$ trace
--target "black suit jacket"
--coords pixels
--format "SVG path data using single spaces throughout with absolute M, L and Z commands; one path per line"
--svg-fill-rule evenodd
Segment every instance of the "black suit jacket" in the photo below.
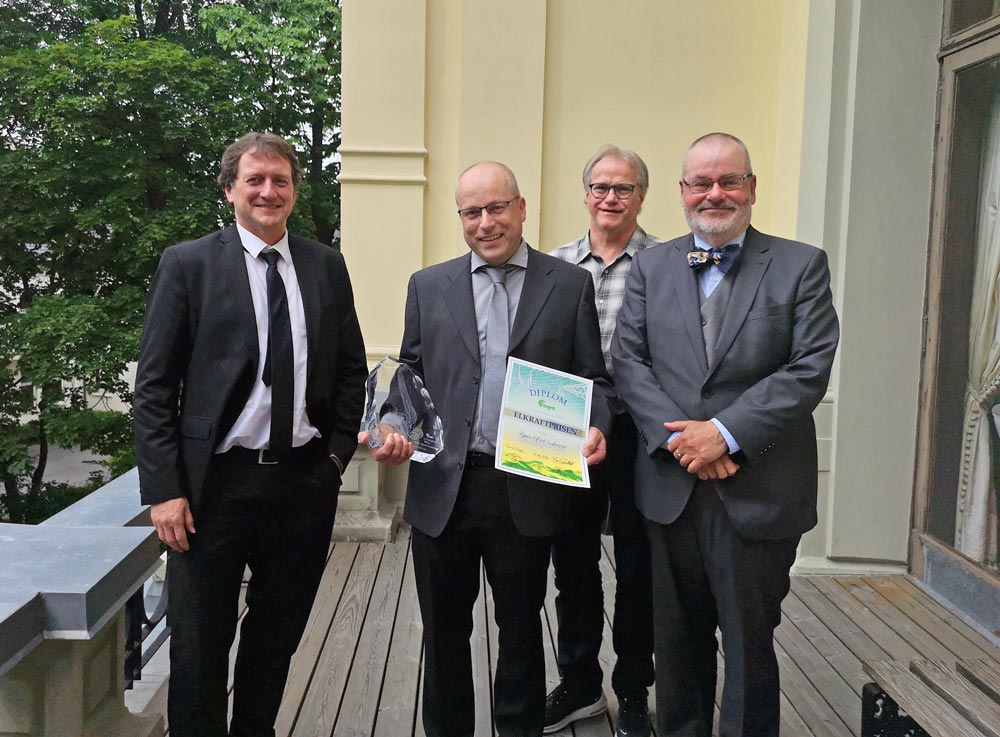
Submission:
M 444 430 L 444 450 L 428 464 L 411 463 L 403 517 L 423 533 L 435 537 L 443 531 L 454 508 L 469 446 L 481 372 L 478 335 L 471 276 L 471 253 L 415 273 L 409 281 L 400 359 L 421 375 L 441 417 Z M 608 402 L 610 387 L 602 356 L 591 275 L 585 270 L 529 248 L 525 279 L 510 338 L 508 355 L 595 380 L 590 423 L 608 434 L 611 420 Z M 578 496 L 594 492 L 506 474 L 512 515 L 518 530 L 524 535 L 545 536 L 565 527 L 571 519 Z
M 204 478 L 215 449 L 227 434 L 246 403 L 256 377 L 259 351 L 254 311 L 242 244 L 235 225 L 202 238 L 165 249 L 148 291 L 133 407 L 142 503 L 150 504 L 186 495 L 195 508 L 201 503 Z M 316 242 L 289 235 L 289 245 L 304 306 L 308 344 L 306 408 L 310 422 L 320 431 L 329 448 L 346 466 L 357 447 L 357 434 L 363 409 L 367 364 L 350 281 L 342 255 Z
M 662 425 L 668 420 L 720 420 L 740 444 L 740 470 L 726 481 L 712 481 L 735 528 L 747 538 L 774 539 L 800 534 L 816 524 L 817 461 L 815 428 L 811 414 L 826 392 L 839 335 L 838 320 L 833 306 L 826 253 L 812 246 L 762 234 L 751 227 L 747 233 L 713 364 L 708 363 L 702 331 L 697 278 L 685 257 L 695 244 L 691 234 L 638 253 L 631 269 L 612 347 L 616 388 L 635 420 L 644 449 L 636 459 L 637 505 L 648 519 L 666 524 L 674 521 L 685 507 L 698 477 L 687 472 L 663 447 L 670 434 Z

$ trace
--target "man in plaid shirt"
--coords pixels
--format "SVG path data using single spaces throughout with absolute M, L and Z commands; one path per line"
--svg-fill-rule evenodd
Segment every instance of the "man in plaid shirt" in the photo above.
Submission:
M 643 518 L 636 508 L 633 466 L 637 446 L 636 427 L 622 404 L 616 400 L 614 425 L 608 439 L 608 459 L 591 469 L 592 488 L 573 528 L 554 536 L 552 552 L 557 594 L 559 685 L 547 696 L 545 734 L 557 731 L 577 720 L 603 713 L 607 708 L 598 656 L 603 636 L 603 598 L 599 564 L 601 552 L 600 534 L 607 511 L 614 540 L 617 579 L 613 639 L 617 660 L 611 681 L 620 705 L 615 737 L 647 737 L 651 732 L 646 690 L 653 683 L 651 589 L 649 550 Z M 639 250 L 661 243 L 636 224 L 649 183 L 648 170 L 641 158 L 632 151 L 607 144 L 590 159 L 583 171 L 584 198 L 590 214 L 590 228 L 584 236 L 553 251 L 551 255 L 585 268 L 593 276 L 604 360 L 611 373 L 610 346 L 632 259 Z

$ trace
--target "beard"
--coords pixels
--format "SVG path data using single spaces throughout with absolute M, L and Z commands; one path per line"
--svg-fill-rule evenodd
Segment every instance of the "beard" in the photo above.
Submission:
M 737 235 L 748 227 L 751 214 L 751 207 L 750 203 L 740 204 L 729 203 L 730 212 L 727 218 L 714 217 L 710 218 L 701 215 L 701 209 L 711 207 L 707 202 L 698 207 L 684 209 L 685 218 L 692 232 L 700 237 L 724 234 Z

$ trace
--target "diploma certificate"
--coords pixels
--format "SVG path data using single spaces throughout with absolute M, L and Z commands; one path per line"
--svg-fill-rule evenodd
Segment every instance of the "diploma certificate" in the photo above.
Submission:
M 589 429 L 593 381 L 512 357 L 508 362 L 502 402 L 495 466 L 499 470 L 561 484 L 586 488 L 590 487 L 588 467 L 581 452 Z

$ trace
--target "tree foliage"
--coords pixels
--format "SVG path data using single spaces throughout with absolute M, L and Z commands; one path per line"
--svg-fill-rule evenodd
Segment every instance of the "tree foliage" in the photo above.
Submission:
M 222 148 L 247 130 L 268 130 L 293 140 L 308 174 L 291 229 L 330 242 L 338 224 L 335 149 L 339 142 L 340 0 L 7 0 L 0 10 L 0 176 L 12 183 L 0 218 L 0 477 L 4 486 L 0 515 L 21 522 L 44 511 L 46 497 L 67 494 L 44 480 L 48 445 L 81 446 L 110 457 L 114 470 L 132 466 L 130 415 L 109 410 L 108 397 L 131 400 L 125 369 L 137 354 L 144 291 L 164 247 L 213 231 L 232 218 L 214 183 Z

